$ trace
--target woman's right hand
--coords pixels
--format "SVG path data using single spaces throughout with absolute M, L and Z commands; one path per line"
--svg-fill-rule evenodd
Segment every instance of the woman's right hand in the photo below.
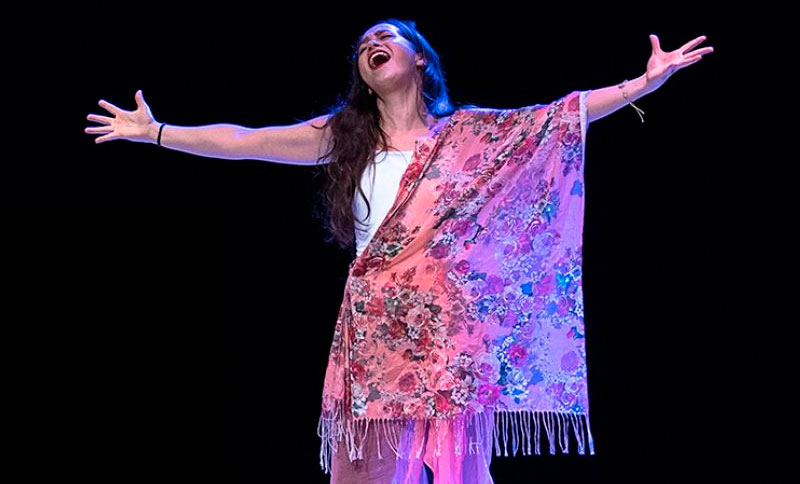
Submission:
M 157 133 L 158 124 L 153 117 L 149 107 L 145 102 L 141 90 L 137 90 L 135 97 L 137 107 L 136 111 L 127 111 L 119 108 L 103 100 L 97 103 L 115 116 L 110 117 L 93 114 L 87 116 L 87 120 L 94 121 L 105 125 L 98 127 L 86 127 L 85 132 L 90 134 L 95 133 L 107 133 L 95 139 L 95 144 L 117 139 L 125 139 L 130 141 L 156 143 L 154 132 Z

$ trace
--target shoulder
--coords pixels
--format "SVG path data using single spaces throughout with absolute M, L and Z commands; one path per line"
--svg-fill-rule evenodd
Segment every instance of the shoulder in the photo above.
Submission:
M 526 114 L 566 107 L 572 107 L 585 97 L 590 91 L 575 90 L 548 103 L 542 104 L 532 104 L 519 107 L 505 108 L 484 107 L 471 104 L 461 106 L 456 110 L 456 114 L 461 118 L 495 116 L 502 116 Z
M 503 112 L 504 110 L 496 108 L 485 107 L 473 105 L 466 106 L 463 106 L 455 110 L 451 117 L 455 122 L 464 123 L 473 123 L 485 121 L 495 117 Z
M 547 106 L 546 105 L 535 105 L 527 106 L 516 108 L 503 108 L 476 106 L 463 107 L 457 110 L 453 116 L 457 121 L 475 124 L 494 124 L 504 122 L 509 118 L 517 118 L 524 115 L 538 110 Z

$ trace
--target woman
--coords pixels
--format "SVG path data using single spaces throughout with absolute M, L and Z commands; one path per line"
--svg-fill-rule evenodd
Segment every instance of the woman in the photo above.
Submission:
M 594 454 L 589 418 L 582 288 L 583 161 L 587 125 L 656 89 L 674 72 L 697 61 L 712 48 L 686 52 L 705 38 L 701 36 L 675 51 L 663 53 L 655 36 L 651 36 L 653 51 L 644 76 L 599 90 L 575 91 L 549 104 L 499 110 L 462 105 L 458 110 L 450 103 L 439 58 L 411 21 L 389 19 L 369 27 L 356 41 L 350 95 L 328 114 L 293 126 L 250 129 L 232 125 L 181 127 L 156 123 L 138 90 L 136 112 L 125 111 L 100 101 L 116 117 L 88 116 L 106 126 L 86 129 L 90 133 L 107 133 L 95 142 L 117 139 L 157 143 L 168 148 L 222 159 L 254 159 L 304 165 L 323 163 L 329 175 L 325 198 L 330 232 L 343 247 L 356 247 L 334 333 L 326 376 L 318 433 L 322 439 L 321 464 L 333 483 L 428 483 L 430 471 L 436 484 L 492 484 L 489 468 L 492 450 L 531 453 L 531 440 L 540 454 L 540 427 L 545 429 L 553 454 L 558 443 L 568 453 L 570 429 L 582 455 L 586 441 Z M 356 230 L 355 218 L 364 218 L 365 231 Z

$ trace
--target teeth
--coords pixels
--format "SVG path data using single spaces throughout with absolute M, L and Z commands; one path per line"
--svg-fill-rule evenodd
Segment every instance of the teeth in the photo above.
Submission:
M 387 61 L 390 57 L 386 52 L 380 51 L 376 51 L 370 58 L 370 63 L 372 67 L 376 67 L 376 65 L 375 61 L 378 56 L 381 55 L 386 57 Z

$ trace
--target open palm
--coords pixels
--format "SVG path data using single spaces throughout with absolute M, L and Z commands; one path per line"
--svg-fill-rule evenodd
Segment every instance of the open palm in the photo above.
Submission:
M 665 52 L 661 49 L 659 40 L 656 35 L 650 35 L 652 48 L 652 52 L 647 64 L 646 79 L 648 87 L 655 89 L 659 87 L 675 72 L 700 60 L 704 54 L 713 52 L 713 47 L 705 47 L 699 50 L 689 51 L 700 43 L 706 40 L 706 36 L 700 36 L 688 42 L 679 48 L 669 52 Z
M 87 120 L 94 121 L 105 125 L 98 127 L 89 127 L 85 128 L 85 133 L 106 133 L 95 139 L 95 143 L 100 143 L 111 140 L 124 139 L 136 142 L 152 142 L 151 128 L 157 124 L 148 105 L 144 101 L 142 91 L 138 90 L 135 95 L 137 107 L 136 111 L 127 111 L 103 100 L 97 103 L 115 116 L 110 117 L 93 114 L 87 116 Z

